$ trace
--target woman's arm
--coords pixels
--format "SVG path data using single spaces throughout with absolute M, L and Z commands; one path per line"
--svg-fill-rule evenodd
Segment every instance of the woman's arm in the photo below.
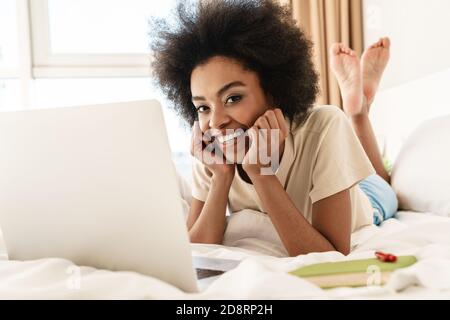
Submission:
M 229 192 L 233 178 L 233 176 L 228 176 L 218 177 L 216 174 L 211 179 L 211 186 L 205 203 L 194 198 L 192 202 L 191 207 L 187 221 L 190 239 L 191 242 L 196 243 L 222 244 L 224 234 L 226 225 L 226 211 Z
M 254 162 L 250 159 L 258 159 L 261 152 L 276 157 L 282 154 L 282 147 L 289 132 L 281 110 L 275 109 L 268 111 L 256 121 L 254 126 L 249 131 L 251 145 L 242 165 L 252 181 L 265 210 L 268 214 L 289 254 L 293 256 L 314 252 L 333 251 L 337 250 L 344 254 L 348 254 L 350 250 L 351 218 L 351 203 L 349 191 L 345 190 L 313 204 L 312 213 L 312 224 L 310 224 L 296 207 L 278 179 L 274 174 L 266 175 L 262 174 L 263 164 L 258 161 Z M 260 135 L 259 130 L 279 131 L 279 148 L 276 148 L 276 140 L 272 144 L 271 135 Z
M 210 179 L 208 194 L 205 202 L 193 198 L 187 221 L 187 225 L 191 242 L 200 243 L 221 244 L 226 226 L 226 218 L 225 218 L 229 192 L 235 173 L 235 165 L 226 163 L 223 157 L 208 150 L 204 142 L 204 136 L 200 129 L 198 122 L 193 125 L 193 132 L 191 146 L 191 154 L 201 162 L 203 163 Z
M 350 250 L 351 218 L 351 206 L 349 193 L 348 189 L 313 204 L 313 209 L 312 226 L 306 219 L 293 203 L 276 176 L 272 175 L 262 175 L 256 174 L 250 177 L 253 183 L 265 210 L 268 214 L 290 256 L 295 256 L 314 252 L 339 251 L 345 255 L 349 254 Z

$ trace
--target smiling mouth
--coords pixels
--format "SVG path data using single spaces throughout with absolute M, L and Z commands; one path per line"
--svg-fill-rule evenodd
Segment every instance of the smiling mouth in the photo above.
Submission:
M 245 135 L 246 132 L 243 130 L 236 130 L 234 133 L 226 135 L 217 136 L 216 138 L 218 142 L 222 144 L 226 144 L 244 135 Z

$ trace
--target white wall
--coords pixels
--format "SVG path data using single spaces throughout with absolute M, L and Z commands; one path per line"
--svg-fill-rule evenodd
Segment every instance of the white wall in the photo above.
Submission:
M 428 75 L 432 73 L 441 71 L 450 67 L 450 38 L 448 34 L 450 30 L 450 0 L 363 0 L 364 39 L 366 47 L 377 40 L 382 36 L 387 35 L 392 39 L 392 55 L 390 64 L 385 74 L 381 89 L 393 87 Z
M 385 156 L 394 162 L 402 145 L 410 135 L 420 124 L 429 119 L 446 115 L 450 115 L 450 69 L 445 70 L 386 90 L 379 93 L 376 100 L 371 109 L 371 120 L 375 131 L 380 141 L 381 147 L 385 144 L 386 150 Z M 442 137 L 442 147 L 450 149 L 450 137 Z
M 379 140 L 381 149 L 385 149 L 385 156 L 394 162 L 403 143 L 415 128 L 428 119 L 443 115 L 450 114 L 450 38 L 447 34 L 450 29 L 450 1 L 446 0 L 364 0 L 363 6 L 365 47 L 376 41 L 382 36 L 388 35 L 392 40 L 392 49 L 391 60 L 386 70 L 378 93 L 371 110 L 371 118 L 374 129 Z M 449 143 L 449 138 L 442 139 L 444 143 Z

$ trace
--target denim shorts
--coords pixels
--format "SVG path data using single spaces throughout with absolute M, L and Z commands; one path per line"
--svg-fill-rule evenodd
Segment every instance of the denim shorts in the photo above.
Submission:
M 398 201 L 395 192 L 392 188 L 384 179 L 379 176 L 375 174 L 370 176 L 364 180 L 359 183 L 359 186 L 362 190 L 367 196 L 374 210 L 374 225 L 380 225 L 384 221 L 390 218 L 394 217 L 398 209 Z

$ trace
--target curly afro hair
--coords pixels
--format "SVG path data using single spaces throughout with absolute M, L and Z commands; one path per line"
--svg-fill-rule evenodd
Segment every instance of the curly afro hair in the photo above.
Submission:
M 152 21 L 151 48 L 154 54 L 154 59 L 152 63 L 153 75 L 157 84 L 172 103 L 175 111 L 191 125 L 197 120 L 197 113 L 191 100 L 190 79 L 193 69 L 215 56 L 225 56 L 241 63 L 245 69 L 253 71 L 258 75 L 262 89 L 273 98 L 274 105 L 280 108 L 291 121 L 303 121 L 316 100 L 318 92 L 318 77 L 312 61 L 312 44 L 296 25 L 288 6 L 283 6 L 270 0 L 216 0 L 208 1 L 200 0 L 195 3 L 187 2 L 178 2 L 174 15 L 176 25 L 171 25 L 170 20 L 158 19 Z

